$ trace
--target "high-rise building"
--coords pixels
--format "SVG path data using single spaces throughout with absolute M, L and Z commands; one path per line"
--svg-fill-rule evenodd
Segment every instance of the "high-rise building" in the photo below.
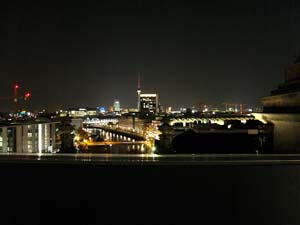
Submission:
M 144 115 L 153 115 L 157 114 L 159 109 L 158 104 L 158 95 L 156 94 L 140 94 L 139 103 L 140 101 L 140 107 L 139 109 L 141 114 Z
M 120 106 L 120 102 L 119 101 L 115 101 L 113 105 L 113 111 L 116 112 L 120 112 L 121 110 Z

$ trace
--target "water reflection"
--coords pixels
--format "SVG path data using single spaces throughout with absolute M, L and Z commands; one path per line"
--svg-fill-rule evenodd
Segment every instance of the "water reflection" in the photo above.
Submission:
M 112 145 L 94 146 L 89 146 L 87 153 L 101 153 L 120 154 L 150 154 L 152 153 L 151 149 L 143 144 L 134 145 L 128 144 L 119 144 L 117 145 Z
M 128 144 L 121 144 L 105 145 L 89 146 L 88 149 L 87 153 L 100 153 L 121 154 L 148 154 L 152 153 L 152 149 L 145 144 L 139 143 L 137 143 L 135 139 L 121 135 L 117 134 L 112 134 L 112 133 L 97 129 L 92 129 L 88 130 L 90 134 L 94 134 L 98 132 L 102 138 L 106 141 L 119 142 L 132 142 Z

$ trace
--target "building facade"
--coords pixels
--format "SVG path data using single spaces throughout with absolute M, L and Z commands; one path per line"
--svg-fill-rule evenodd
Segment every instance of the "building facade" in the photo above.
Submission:
M 54 151 L 56 126 L 57 122 L 49 122 L 45 123 L 20 124 L 4 124 L 0 125 L 0 153 L 41 153 L 52 152 Z
M 140 94 L 140 108 L 139 110 L 142 115 L 146 115 L 146 116 L 150 115 L 154 115 L 158 113 L 159 109 L 158 104 L 158 95 L 156 94 Z
M 96 108 L 71 108 L 73 109 L 69 109 L 68 112 L 69 116 L 73 118 L 83 117 L 88 116 L 98 116 L 99 114 L 99 110 Z
M 296 61 L 294 64 L 290 65 L 285 68 L 285 81 L 282 85 L 281 83 L 276 90 L 271 91 L 271 95 L 266 97 L 262 98 L 263 108 L 264 113 L 300 113 L 300 62 Z
M 115 101 L 113 107 L 113 111 L 116 112 L 120 112 L 121 111 L 120 102 L 119 101 Z
M 300 55 L 293 63 L 285 68 L 285 81 L 282 85 L 281 83 L 276 90 L 271 91 L 271 95 L 266 97 L 262 98 L 263 109 L 263 113 L 255 113 L 254 116 L 259 119 L 266 121 L 274 125 L 274 153 L 300 153 Z

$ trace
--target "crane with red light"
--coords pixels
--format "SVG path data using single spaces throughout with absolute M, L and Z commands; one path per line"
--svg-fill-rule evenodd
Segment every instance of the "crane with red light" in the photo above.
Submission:
M 30 92 L 26 92 L 25 94 L 20 96 L 19 94 L 19 90 L 20 86 L 17 84 L 16 83 L 13 87 L 13 96 L 1 97 L 0 95 L 0 99 L 1 101 L 8 100 L 13 100 L 15 107 L 14 111 L 16 111 L 17 107 L 17 102 L 18 104 L 19 100 L 24 99 L 22 100 L 26 101 L 31 97 L 31 93 Z

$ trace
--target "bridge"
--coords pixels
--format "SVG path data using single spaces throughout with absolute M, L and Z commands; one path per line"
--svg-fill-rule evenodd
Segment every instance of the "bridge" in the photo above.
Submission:
M 95 125 L 87 125 L 86 128 L 97 129 L 98 129 L 115 134 L 120 135 L 127 137 L 128 137 L 135 140 L 136 141 L 146 141 L 146 137 L 143 134 L 131 131 L 132 130 L 126 130 L 118 128 L 113 128 L 111 127 L 98 125 L 94 124 Z
M 106 141 L 102 142 L 88 142 L 87 145 L 90 146 L 102 146 L 119 145 L 127 145 L 125 144 L 135 145 L 146 144 L 146 141 L 134 141 L 130 142 L 122 141 L 124 142 L 118 141 Z

